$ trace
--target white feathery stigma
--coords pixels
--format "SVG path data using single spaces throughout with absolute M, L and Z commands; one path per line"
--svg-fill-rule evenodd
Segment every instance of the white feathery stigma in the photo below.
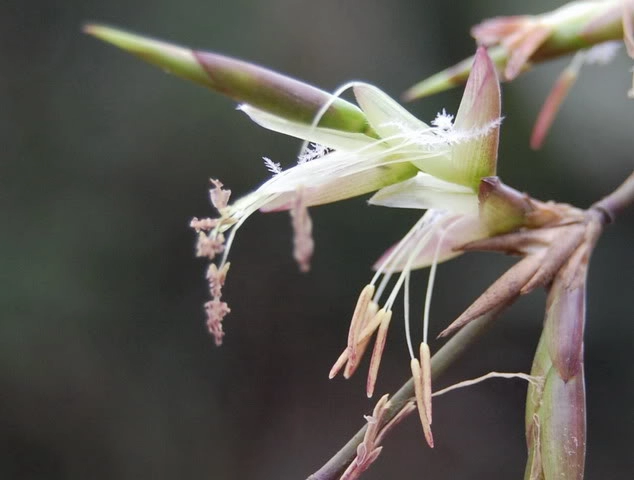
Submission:
M 266 168 L 270 172 L 276 175 L 280 174 L 282 171 L 281 164 L 279 163 L 273 162 L 270 158 L 266 157 L 262 157 Z
M 439 112 L 434 120 L 430 123 L 441 130 L 449 130 L 453 128 L 453 122 L 454 116 L 447 113 L 445 109 L 443 108 L 442 112 Z

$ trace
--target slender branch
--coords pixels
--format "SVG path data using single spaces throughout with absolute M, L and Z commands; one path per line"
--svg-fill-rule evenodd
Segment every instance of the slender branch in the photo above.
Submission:
M 436 352 L 431 361 L 432 378 L 436 378 L 440 375 L 465 352 L 468 347 L 489 327 L 501 308 L 472 321 L 461 330 Z M 357 447 L 363 440 L 367 426 L 364 426 L 329 460 L 316 472 L 309 476 L 307 480 L 334 480 L 338 479 L 347 466 L 355 457 L 357 453 Z M 411 378 L 390 399 L 391 408 L 386 412 L 384 419 L 385 423 L 389 422 L 414 396 L 414 386 Z
M 613 222 L 619 214 L 629 206 L 634 204 L 634 171 L 618 188 L 601 200 L 592 205 L 591 209 L 597 209 L 603 212 L 608 217 L 609 223 Z

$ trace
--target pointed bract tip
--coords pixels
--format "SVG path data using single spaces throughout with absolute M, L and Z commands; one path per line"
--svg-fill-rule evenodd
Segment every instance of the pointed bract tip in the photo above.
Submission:
M 375 290 L 375 286 L 371 284 L 367 284 L 362 290 L 354 310 L 350 326 L 348 338 L 348 348 L 354 350 L 359 339 L 362 331 L 365 326 L 365 322 L 364 322 L 371 304 Z M 357 362 L 353 351 L 350 352 L 351 362 Z
M 97 25 L 90 23 L 85 23 L 87 24 L 83 24 L 81 28 L 81 31 L 86 34 L 92 34 L 93 30 L 97 27 Z
M 453 66 L 435 74 L 418 83 L 411 87 L 402 94 L 403 101 L 411 101 L 415 100 L 448 90 L 464 83 L 469 75 L 474 57 L 470 57 Z
M 83 27 L 84 32 L 140 58 L 149 63 L 159 67 L 168 72 L 181 77 L 212 88 L 216 88 L 215 84 L 195 58 L 191 50 L 171 43 L 100 24 L 88 24 Z
M 460 183 L 476 188 L 482 177 L 495 175 L 496 171 L 499 136 L 499 126 L 501 122 L 501 97 L 499 80 L 495 66 L 485 47 L 479 47 L 474 57 L 473 63 L 453 126 L 456 131 L 468 133 L 471 138 L 456 145 L 453 150 L 453 156 L 461 162 L 463 179 Z
M 82 25 L 81 28 L 82 33 L 94 36 L 99 38 L 107 36 L 118 30 L 114 27 L 112 27 L 104 24 L 88 22 Z
M 113 27 L 102 24 L 89 23 L 82 26 L 82 32 L 119 47 L 126 50 L 130 50 L 136 47 L 141 47 L 143 44 L 156 42 L 157 43 L 164 43 L 156 40 L 129 32 Z

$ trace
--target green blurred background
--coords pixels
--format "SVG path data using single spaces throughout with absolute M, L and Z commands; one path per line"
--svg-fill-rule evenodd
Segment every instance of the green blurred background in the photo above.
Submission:
M 370 264 L 414 222 L 418 213 L 365 206 L 365 198 L 313 209 L 317 249 L 311 274 L 301 276 L 292 260 L 290 222 L 285 214 L 255 215 L 238 234 L 225 295 L 233 310 L 225 322 L 225 346 L 216 349 L 204 326 L 205 263 L 193 257 L 194 234 L 187 227 L 190 217 L 212 215 L 207 196 L 208 177 L 219 178 L 239 196 L 268 178 L 262 155 L 291 166 L 299 142 L 260 129 L 233 108 L 235 103 L 173 77 L 80 33 L 83 21 L 101 21 L 182 44 L 218 51 L 266 65 L 331 90 L 351 79 L 370 81 L 395 96 L 417 81 L 473 53 L 468 27 L 496 14 L 535 13 L 553 8 L 562 2 L 505 0 L 456 3 L 426 0 L 267 0 L 45 1 L 0 1 L 0 222 L 0 479 L 302 479 L 316 469 L 361 425 L 374 404 L 364 396 L 364 366 L 352 381 L 327 380 L 327 372 L 343 346 L 356 295 L 371 276 Z M 630 63 L 623 51 L 609 67 L 587 67 L 560 114 L 542 152 L 530 152 L 527 138 L 540 105 L 565 61 L 551 63 L 505 86 L 499 172 L 506 182 L 539 197 L 587 206 L 617 185 L 631 171 L 634 104 L 624 96 L 631 82 Z M 588 395 L 588 479 L 630 479 L 634 474 L 634 372 L 632 364 L 634 262 L 632 254 L 633 216 L 631 212 L 605 233 L 594 258 L 590 279 L 586 352 Z M 524 467 L 523 408 L 526 386 L 523 382 L 496 380 L 442 397 L 435 403 L 435 450 L 426 448 L 417 418 L 411 417 L 389 438 L 381 457 L 364 478 L 521 479 Z M 543 315 L 543 293 L 521 300 L 467 356 L 436 384 L 444 385 L 491 371 L 529 371 Z M 441 266 L 433 304 L 433 331 L 438 332 L 473 300 L 512 260 L 491 255 L 473 253 Z M 391 329 L 377 392 L 393 392 L 408 376 L 408 356 L 399 314 Z M 461 93 L 456 90 L 410 105 L 412 112 L 429 121 L 443 107 L 455 113 Z M 415 275 L 414 309 L 421 309 L 425 276 Z

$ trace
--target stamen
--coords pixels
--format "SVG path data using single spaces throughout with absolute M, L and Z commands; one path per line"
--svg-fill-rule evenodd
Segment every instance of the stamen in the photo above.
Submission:
M 329 379 L 333 379 L 339 372 L 341 369 L 346 363 L 348 359 L 348 349 L 346 348 L 340 355 L 331 369 L 329 373 Z
M 352 364 L 349 360 L 344 370 L 343 377 L 348 380 L 355 372 L 360 364 L 360 360 L 363 356 L 370 342 L 370 336 L 364 340 L 361 340 L 357 343 L 356 348 L 357 362 L 353 363 Z
M 369 304 L 364 321 L 364 325 L 358 339 L 359 359 L 363 355 L 371 337 L 379 326 L 381 321 L 381 317 L 377 315 L 378 307 L 376 303 L 371 301 Z M 329 379 L 333 379 L 345 364 L 346 364 L 349 357 L 349 349 L 346 347 L 337 360 L 329 372 Z M 348 378 L 353 374 L 356 369 L 356 366 L 351 366 L 344 374 L 344 378 Z
M 357 345 L 360 332 L 363 327 L 362 323 L 366 315 L 367 310 L 375 290 L 374 285 L 366 285 L 360 295 L 352 317 L 348 338 L 348 364 L 354 366 L 357 362 Z
M 424 434 L 427 442 L 432 449 L 434 445 L 429 419 L 427 417 L 424 400 L 423 386 L 423 382 L 420 364 L 416 358 L 412 358 L 410 364 L 415 390 L 416 402 L 422 427 L 423 427 Z
M 363 341 L 370 337 L 376 330 L 379 327 L 381 319 L 377 314 L 379 309 L 378 305 L 375 301 L 370 301 L 367 310 L 366 314 L 366 318 L 364 322 L 364 326 L 359 335 L 359 342 Z
M 427 343 L 423 342 L 420 346 L 421 379 L 422 387 L 422 397 L 423 405 L 425 409 L 425 413 L 430 425 L 432 424 L 432 389 L 431 366 L 431 356 L 429 347 Z
M 390 322 L 392 315 L 392 311 L 387 311 L 380 309 L 376 316 L 380 320 L 380 324 L 375 343 L 371 359 L 366 386 L 366 393 L 369 399 L 373 395 L 380 364 L 385 345 Z
M 345 379 L 349 379 L 354 373 L 360 364 L 360 360 L 363 356 L 369 344 L 372 335 L 378 326 L 380 319 L 377 314 L 378 306 L 375 302 L 370 301 L 366 310 L 362 323 L 359 328 L 360 332 L 357 341 L 357 355 L 358 361 L 352 365 L 349 361 L 347 364 L 343 375 Z M 346 352 L 349 352 L 346 347 Z
M 364 354 L 370 343 L 370 339 L 377 328 L 381 319 L 377 313 L 375 306 L 378 307 L 374 302 L 370 302 L 363 321 L 363 324 L 359 326 L 360 333 L 357 339 L 356 351 L 357 361 L 353 363 L 349 361 L 348 362 L 344 371 L 343 372 L 343 378 L 348 379 L 356 372 L 360 364 Z M 349 352 L 348 347 L 345 352 Z

